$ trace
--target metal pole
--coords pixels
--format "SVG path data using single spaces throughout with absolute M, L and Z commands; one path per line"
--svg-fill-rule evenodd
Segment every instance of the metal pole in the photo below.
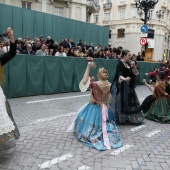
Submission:
M 144 20 L 144 24 L 147 24 L 148 11 L 147 7 L 145 7 L 144 11 L 145 15 Z

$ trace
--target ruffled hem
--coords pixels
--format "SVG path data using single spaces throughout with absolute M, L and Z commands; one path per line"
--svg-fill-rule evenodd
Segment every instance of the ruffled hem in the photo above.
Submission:
M 15 128 L 15 127 L 7 112 L 5 101 L 6 101 L 5 97 L 1 88 L 0 89 L 0 135 L 2 135 L 10 132 L 14 130 Z
M 8 126 L 1 128 L 0 129 L 0 135 L 6 134 L 13 131 L 15 128 L 15 126 L 13 125 L 9 126 Z

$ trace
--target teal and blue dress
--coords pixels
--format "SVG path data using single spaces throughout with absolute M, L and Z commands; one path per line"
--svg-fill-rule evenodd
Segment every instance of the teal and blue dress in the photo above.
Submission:
M 114 121 L 109 116 L 110 111 L 108 109 L 106 105 L 109 96 L 110 86 L 106 87 L 104 82 L 99 82 L 101 81 L 97 82 L 92 82 L 90 85 L 91 89 L 91 101 L 86 104 L 79 110 L 75 119 L 72 124 L 68 130 L 68 132 L 74 132 L 78 140 L 82 143 L 88 147 L 97 149 L 97 150 L 101 151 L 113 148 L 118 148 L 122 146 L 122 142 L 118 134 L 118 130 L 116 125 Z M 104 85 L 101 88 L 100 85 Z M 107 90 L 105 89 L 108 88 Z

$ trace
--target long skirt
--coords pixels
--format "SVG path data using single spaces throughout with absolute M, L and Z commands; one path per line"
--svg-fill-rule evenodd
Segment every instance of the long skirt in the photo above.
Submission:
M 153 101 L 149 108 L 148 107 L 148 111 L 145 114 L 145 116 L 147 119 L 161 123 L 170 123 L 170 99 L 166 97 L 162 98 L 159 98 Z
M 110 94 L 111 92 L 109 108 L 111 110 L 116 122 L 116 123 L 121 124 L 130 123 L 139 124 L 143 122 L 144 118 L 142 111 L 140 111 L 140 105 L 139 100 L 135 91 L 134 87 L 132 85 L 125 83 L 127 82 L 117 83 L 117 81 L 114 81 L 111 87 L 111 89 Z
M 0 89 L 0 151 L 8 149 L 15 146 L 16 144 L 16 139 L 18 139 L 20 134 L 16 124 L 13 118 L 11 109 L 9 104 L 5 97 L 1 88 Z
M 102 151 L 107 149 L 104 143 L 102 127 L 102 111 L 101 107 L 97 104 L 89 103 L 85 105 L 79 110 L 77 115 L 73 123 L 69 129 L 68 132 L 75 132 L 75 134 L 78 140 L 82 143 L 88 147 L 98 149 L 96 150 Z M 118 134 L 118 130 L 116 125 L 114 121 L 108 119 L 106 122 L 106 130 L 111 148 L 118 148 L 122 146 L 122 142 Z

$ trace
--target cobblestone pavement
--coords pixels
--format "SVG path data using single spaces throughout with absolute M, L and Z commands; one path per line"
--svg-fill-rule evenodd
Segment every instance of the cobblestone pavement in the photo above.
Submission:
M 6 151 L 0 152 L 0 170 L 38 170 L 42 169 L 59 170 L 104 170 L 170 170 L 170 125 L 166 124 L 161 124 L 147 120 L 141 125 L 123 125 L 119 126 L 119 134 L 123 141 L 123 147 L 119 149 L 114 149 L 100 152 L 94 149 L 89 148 L 79 143 L 73 133 L 67 133 L 66 130 L 73 121 L 76 111 L 82 105 L 88 101 L 88 96 L 81 97 L 80 95 L 88 95 L 89 92 L 86 93 L 73 93 L 44 96 L 39 96 L 24 98 L 9 99 L 13 111 L 14 117 L 19 126 L 21 137 L 17 142 L 17 146 Z M 149 94 L 145 87 L 138 87 L 137 89 L 138 95 L 141 100 Z M 27 103 L 29 102 L 35 102 L 33 103 Z

